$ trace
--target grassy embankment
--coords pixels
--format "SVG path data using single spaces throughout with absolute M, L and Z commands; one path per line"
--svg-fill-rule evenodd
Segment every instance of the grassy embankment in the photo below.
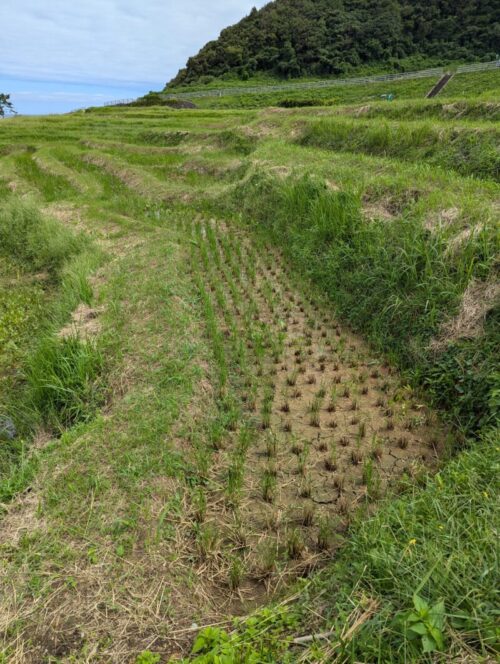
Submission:
M 226 650 L 231 661 L 427 661 L 426 649 L 437 648 L 459 657 L 486 656 L 495 648 L 495 511 L 498 495 L 498 289 L 498 241 L 494 101 L 372 103 L 359 115 L 354 109 L 171 112 L 164 109 L 109 109 L 47 120 L 20 118 L 0 126 L 2 195 L 12 200 L 28 194 L 45 215 L 60 219 L 57 233 L 35 213 L 33 257 L 8 255 L 25 274 L 37 274 L 42 257 L 53 256 L 53 238 L 61 237 L 49 283 L 27 280 L 50 301 L 41 318 L 36 289 L 21 338 L 15 388 L 35 416 L 28 420 L 9 409 L 17 425 L 44 423 L 28 456 L 31 472 L 26 474 L 26 454 L 12 453 L 1 484 L 5 511 L 2 522 L 2 635 L 5 661 L 159 661 L 190 650 L 192 621 L 217 627 L 202 633 L 196 660 L 207 663 Z M 40 367 L 39 343 L 56 347 L 50 369 L 68 366 L 62 348 L 90 348 L 98 366 L 83 367 L 79 386 L 64 383 L 69 374 L 58 370 L 57 376 L 78 398 L 78 409 L 65 410 L 49 388 L 49 402 L 35 399 L 32 366 Z M 262 605 L 320 567 L 324 570 L 298 585 L 299 596 L 261 611 L 232 632 L 226 618 Z M 89 317 L 72 321 L 77 337 L 56 334 L 80 301 Z M 329 632 L 327 639 L 292 644 L 297 635 Z M 64 298 L 66 273 L 80 276 Z M 464 163 L 475 130 L 474 161 Z M 96 246 L 106 258 L 88 263 Z M 440 421 L 424 401 L 443 409 Z M 7 301 L 23 291 L 21 279 Z
M 394 95 L 396 100 L 409 99 L 422 99 L 438 80 L 431 78 L 418 79 L 358 85 L 323 87 L 298 90 L 286 90 L 257 93 L 233 94 L 226 93 L 222 96 L 213 96 L 193 98 L 193 102 L 200 108 L 234 109 L 238 108 L 247 109 L 296 104 L 335 107 L 351 104 L 373 103 L 380 100 L 383 95 Z M 494 71 L 478 72 L 476 75 L 458 74 L 452 79 L 440 98 L 467 98 L 488 99 L 498 94 L 498 72 Z M 176 93 L 186 93 L 186 88 L 168 89 L 168 94 L 175 98 Z M 212 86 L 190 87 L 189 92 L 202 91 L 211 87 L 218 88 L 215 82 Z M 254 87 L 255 83 L 239 81 L 238 87 Z M 280 81 L 274 81 L 277 86 Z

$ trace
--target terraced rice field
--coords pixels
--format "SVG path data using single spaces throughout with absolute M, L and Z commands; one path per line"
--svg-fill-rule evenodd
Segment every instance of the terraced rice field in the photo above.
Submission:
M 429 661 L 396 625 L 417 593 L 434 603 L 445 596 L 447 616 L 476 614 L 462 634 L 450 617 L 440 628 L 452 656 L 489 656 L 495 646 L 490 633 L 494 567 L 477 563 L 494 559 L 494 504 L 473 510 L 473 526 L 462 511 L 493 492 L 494 479 L 477 460 L 449 461 L 463 442 L 496 436 L 498 201 L 498 102 L 462 99 L 445 102 L 398 102 L 398 121 L 390 105 L 301 110 L 183 111 L 114 108 L 49 118 L 18 118 L 0 123 L 0 238 L 3 242 L 0 281 L 0 415 L 13 420 L 18 434 L 0 452 L 0 663 L 208 661 L 228 638 L 236 661 Z M 188 655 L 201 625 L 219 630 L 197 654 Z M 326 643 L 293 643 L 299 635 L 328 631 Z M 231 617 L 252 615 L 257 616 L 233 630 Z M 469 462 L 467 473 L 444 470 Z M 463 304 L 474 291 L 474 311 Z M 484 442 L 484 460 L 495 449 Z M 386 634 L 383 649 L 374 634 Z

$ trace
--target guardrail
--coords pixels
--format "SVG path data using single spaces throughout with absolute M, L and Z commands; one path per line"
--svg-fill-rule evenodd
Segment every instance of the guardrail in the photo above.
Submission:
M 324 81 L 297 83 L 288 83 L 271 86 L 239 87 L 230 87 L 221 89 L 201 90 L 191 92 L 167 93 L 162 94 L 163 99 L 190 99 L 208 97 L 218 97 L 245 94 L 263 94 L 273 92 L 315 89 L 332 87 L 407 80 L 441 76 L 450 69 L 446 66 L 418 71 L 344 79 L 329 79 Z M 483 63 L 475 63 L 452 68 L 456 74 L 492 70 L 500 66 L 500 60 Z
M 114 106 L 127 105 L 137 100 L 134 98 L 130 98 L 132 99 L 128 99 L 116 100 L 104 103 L 103 106 Z

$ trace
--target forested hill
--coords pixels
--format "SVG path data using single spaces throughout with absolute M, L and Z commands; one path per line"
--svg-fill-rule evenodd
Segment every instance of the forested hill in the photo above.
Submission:
M 218 40 L 209 42 L 177 75 L 169 85 L 179 85 L 209 81 L 211 77 L 236 77 L 245 80 L 256 74 L 265 73 L 287 78 L 311 75 L 344 75 L 363 65 L 383 65 L 390 69 L 397 69 L 401 60 L 412 57 L 416 63 L 421 55 L 421 63 L 486 58 L 494 58 L 500 42 L 500 0 L 275 0 L 259 10 L 253 9 L 249 15 L 237 24 L 223 30 Z

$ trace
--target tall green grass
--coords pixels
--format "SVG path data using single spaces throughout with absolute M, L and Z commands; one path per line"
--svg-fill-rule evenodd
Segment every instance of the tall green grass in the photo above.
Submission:
M 9 289 L 0 285 L 0 415 L 14 420 L 18 434 L 13 441 L 0 441 L 0 501 L 12 497 L 28 476 L 30 466 L 26 456 L 32 434 L 39 424 L 57 432 L 91 417 L 102 397 L 99 378 L 103 368 L 103 356 L 94 343 L 73 339 L 59 339 L 55 332 L 68 321 L 69 314 L 82 302 L 92 304 L 93 292 L 88 276 L 101 262 L 102 256 L 86 236 L 75 233 L 55 220 L 43 216 L 35 203 L 11 198 L 0 206 L 0 259 L 4 268 L 0 276 L 9 279 Z
M 447 411 L 455 424 L 467 433 L 473 432 L 496 420 L 498 413 L 491 400 L 492 392 L 498 388 L 498 358 L 500 354 L 500 336 L 492 318 L 498 315 L 498 308 L 491 315 L 483 337 L 472 342 L 458 341 L 449 344 L 442 352 L 431 351 L 430 343 L 444 322 L 458 311 L 462 295 L 471 279 L 485 280 L 496 268 L 500 239 L 494 225 L 487 225 L 451 252 L 447 229 L 430 231 L 417 218 L 401 217 L 389 222 L 382 220 L 366 221 L 362 216 L 360 198 L 353 193 L 329 191 L 324 184 L 311 178 L 279 180 L 257 176 L 236 190 L 232 206 L 282 247 L 286 255 L 302 273 L 320 286 L 333 301 L 340 315 L 408 373 L 415 384 L 426 385 L 436 404 Z
M 55 220 L 42 216 L 35 204 L 13 199 L 0 206 L 0 252 L 17 261 L 29 271 L 46 270 L 53 273 L 60 269 L 65 261 L 83 249 L 85 245 L 85 240 L 82 236 L 78 236 Z
M 397 120 L 412 120 L 427 119 L 471 121 L 476 120 L 493 122 L 500 120 L 500 101 L 495 102 L 481 101 L 476 99 L 438 100 L 419 99 L 389 103 L 373 103 L 360 108 L 359 106 L 350 106 L 338 109 L 338 114 L 353 115 L 364 119 L 383 118 Z
M 61 198 L 70 198 L 76 195 L 77 191 L 66 178 L 61 175 L 47 172 L 36 163 L 31 152 L 26 152 L 15 158 L 16 167 L 18 172 L 25 180 L 38 189 L 40 193 L 47 202 L 55 201 Z
M 61 338 L 46 336 L 41 341 L 36 350 L 29 358 L 26 372 L 31 402 L 45 424 L 61 430 L 82 421 L 86 421 L 94 415 L 96 409 L 102 402 L 102 390 L 99 380 L 104 364 L 104 358 L 97 345 L 91 341 L 84 341 L 75 337 Z
M 332 119 L 323 119 L 308 126 L 299 140 L 303 145 L 383 156 L 394 157 L 406 160 L 426 162 L 432 165 L 455 170 L 462 174 L 497 180 L 500 178 L 500 144 L 498 132 L 493 128 L 481 128 L 438 124 L 430 122 L 402 122 L 350 120 L 336 117 Z

